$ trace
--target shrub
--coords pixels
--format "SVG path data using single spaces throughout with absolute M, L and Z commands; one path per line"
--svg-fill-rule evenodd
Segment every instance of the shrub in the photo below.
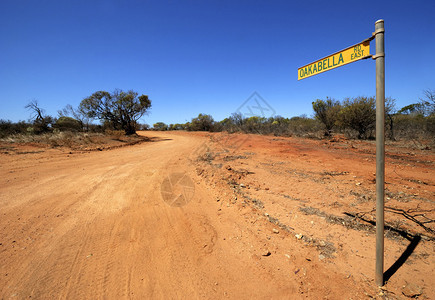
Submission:
M 62 116 L 55 122 L 53 126 L 55 129 L 59 129 L 61 131 L 80 131 L 82 128 L 83 127 L 81 122 L 80 121 L 73 118 L 72 117 Z
M 341 108 L 340 102 L 330 98 L 325 99 L 327 100 L 322 100 L 318 99 L 312 103 L 313 109 L 315 113 L 315 118 L 323 124 L 325 128 L 325 136 L 330 136 L 333 128 L 336 126 Z
M 360 97 L 362 96 L 350 99 L 345 99 L 343 102 L 343 106 L 340 112 L 338 121 L 340 125 L 343 129 L 351 129 L 356 131 L 358 135 L 358 139 L 363 139 L 371 137 L 374 129 L 375 128 L 376 118 L 375 101 L 374 97 Z
M 211 131 L 213 130 L 214 120 L 212 116 L 211 115 L 203 114 L 199 114 L 198 117 L 192 119 L 190 123 L 190 130 L 195 131 Z

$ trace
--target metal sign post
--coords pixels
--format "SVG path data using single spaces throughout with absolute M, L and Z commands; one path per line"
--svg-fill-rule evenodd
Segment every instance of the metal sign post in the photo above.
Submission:
M 384 20 L 375 21 L 375 31 L 371 37 L 357 44 L 323 58 L 302 67 L 298 68 L 298 80 L 304 79 L 353 62 L 371 57 L 376 61 L 376 200 L 376 254 L 375 281 L 378 286 L 383 286 L 384 248 L 384 199 L 385 165 L 385 63 L 384 36 Z M 374 39 L 376 42 L 376 53 L 372 57 L 370 54 L 370 41 Z
M 383 286 L 384 252 L 384 193 L 385 171 L 385 94 L 385 64 L 384 41 L 384 20 L 378 20 L 375 24 L 375 29 L 376 53 L 373 57 L 376 61 L 376 200 L 376 254 L 375 281 L 378 286 Z

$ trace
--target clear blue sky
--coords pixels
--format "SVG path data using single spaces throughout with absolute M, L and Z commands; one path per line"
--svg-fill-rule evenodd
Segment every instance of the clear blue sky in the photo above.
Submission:
M 327 96 L 339 99 L 360 95 L 375 96 L 375 62 L 371 60 L 360 61 L 297 82 L 297 68 L 310 62 L 368 38 L 374 30 L 375 20 L 385 19 L 386 73 L 386 95 L 395 98 L 399 108 L 417 101 L 425 89 L 435 89 L 435 1 L 336 1 L 214 0 L 177 0 L 136 1 L 104 0 L 92 1 L 0 0 L 0 119 L 27 120 L 30 114 L 24 107 L 31 99 L 36 99 L 48 114 L 54 115 L 67 104 L 77 106 L 82 99 L 99 90 L 130 89 L 150 96 L 153 108 L 142 121 L 151 124 L 160 121 L 167 123 L 184 123 L 200 113 L 210 114 L 218 121 L 230 115 L 256 90 L 280 116 L 290 117 L 303 114 L 312 115 L 311 102 L 318 98 L 323 99 Z M 371 45 L 374 54 L 374 40 Z

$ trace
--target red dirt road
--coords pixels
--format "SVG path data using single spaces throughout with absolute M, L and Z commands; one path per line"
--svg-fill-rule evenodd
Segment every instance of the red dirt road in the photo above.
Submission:
M 216 134 L 144 132 L 153 141 L 132 146 L 104 151 L 70 153 L 67 149 L 21 154 L 0 154 L 0 298 L 120 299 L 216 298 L 363 299 L 369 297 L 400 299 L 411 293 L 419 294 L 420 299 L 434 299 L 433 223 L 424 223 L 429 231 L 398 214 L 386 217 L 392 226 L 412 235 L 422 234 L 422 238 L 409 258 L 391 277 L 383 292 L 374 286 L 374 237 L 370 224 L 363 220 L 356 221 L 344 213 L 353 214 L 370 211 L 374 204 L 370 194 L 374 170 L 373 150 L 370 144 L 328 143 L 298 139 Z M 421 209 L 428 219 L 434 219 L 434 151 L 415 151 L 411 156 L 396 152 L 390 159 L 395 168 L 387 171 L 390 206 L 399 209 Z M 181 173 L 193 181 L 194 192 L 187 205 L 170 206 L 162 198 L 161 187 L 166 177 Z M 386 240 L 386 269 L 396 261 L 411 242 L 392 233 Z M 362 217 L 370 222 L 372 213 L 368 212 Z

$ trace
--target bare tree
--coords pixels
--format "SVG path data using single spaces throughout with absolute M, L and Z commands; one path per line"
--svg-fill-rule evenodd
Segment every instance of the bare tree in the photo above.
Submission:
M 424 91 L 425 98 L 424 96 L 423 100 L 422 98 L 418 99 L 420 100 L 419 104 L 421 107 L 424 116 L 428 116 L 433 115 L 435 114 L 435 90 L 432 90 L 428 89 Z
M 27 109 L 30 111 L 31 111 L 31 119 L 32 121 L 41 120 L 44 118 L 44 113 L 45 111 L 41 108 L 40 108 L 37 100 L 32 100 L 24 107 Z
M 31 118 L 33 125 L 33 129 L 34 133 L 38 134 L 50 131 L 52 127 L 50 127 L 54 120 L 51 116 L 47 115 L 45 115 L 45 111 L 39 105 L 37 101 L 38 100 L 32 100 L 24 107 L 27 109 L 31 112 Z
M 66 107 L 61 110 L 58 110 L 58 113 L 59 117 L 71 117 L 75 119 L 80 122 L 82 129 L 88 131 L 89 129 L 90 119 L 87 115 L 87 113 L 83 111 L 82 107 L 79 106 L 76 110 L 72 105 L 68 104 Z

